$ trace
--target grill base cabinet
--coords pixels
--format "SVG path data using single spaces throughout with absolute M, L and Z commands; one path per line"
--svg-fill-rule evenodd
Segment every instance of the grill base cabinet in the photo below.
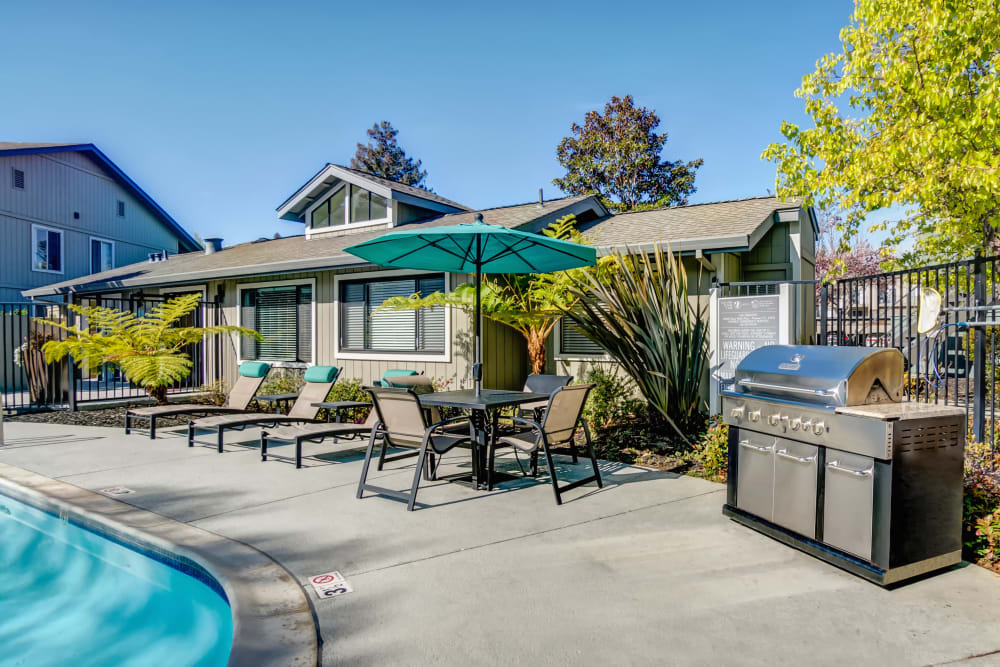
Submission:
M 962 489 L 966 415 L 961 408 L 884 400 L 881 384 L 878 403 L 857 405 L 816 405 L 797 396 L 792 400 L 745 391 L 723 391 L 723 413 L 730 427 L 727 501 L 722 511 L 730 518 L 792 546 L 881 585 L 889 585 L 961 562 Z M 797 346 L 773 346 L 792 349 L 800 359 L 817 348 Z M 850 368 L 844 371 L 845 382 L 850 376 Z M 768 386 L 777 388 L 771 376 Z

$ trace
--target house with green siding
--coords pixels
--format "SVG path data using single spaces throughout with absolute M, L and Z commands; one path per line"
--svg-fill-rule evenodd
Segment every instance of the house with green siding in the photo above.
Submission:
M 472 348 L 470 316 L 462 311 L 443 307 L 412 311 L 379 311 L 378 306 L 388 297 L 451 290 L 472 277 L 440 271 L 384 270 L 345 252 L 344 248 L 396 229 L 472 222 L 478 212 L 486 223 L 535 232 L 570 214 L 602 254 L 617 248 L 639 253 L 662 241 L 678 252 L 705 299 L 712 280 L 811 279 L 814 274 L 815 216 L 809 208 L 768 197 L 721 202 L 614 215 L 594 196 L 575 196 L 475 210 L 440 195 L 338 165 L 327 164 L 277 208 L 277 217 L 303 224 L 302 235 L 225 246 L 220 239 L 207 239 L 204 251 L 173 255 L 24 291 L 26 297 L 91 302 L 101 296 L 151 296 L 195 292 L 220 305 L 225 321 L 260 330 L 266 341 L 234 340 L 232 358 L 220 359 L 226 376 L 233 376 L 240 360 L 267 360 L 275 366 L 296 369 L 316 364 L 343 366 L 345 375 L 369 382 L 391 368 L 410 368 L 451 382 L 453 387 L 470 386 Z M 484 328 L 484 385 L 497 388 L 521 387 L 529 367 L 524 341 L 514 330 L 487 321 Z M 581 374 L 587 364 L 601 361 L 601 353 L 569 327 L 558 327 L 549 346 L 549 371 Z

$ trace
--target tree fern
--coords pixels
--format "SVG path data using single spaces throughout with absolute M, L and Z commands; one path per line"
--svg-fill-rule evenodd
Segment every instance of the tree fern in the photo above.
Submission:
M 257 332 L 246 328 L 228 325 L 201 327 L 177 326 L 178 322 L 199 308 L 201 294 L 191 294 L 174 298 L 156 306 L 143 315 L 100 306 L 84 307 L 72 304 L 67 307 L 79 316 L 80 324 L 72 326 L 56 321 L 44 320 L 46 324 L 65 330 L 70 334 L 65 340 L 46 342 L 42 348 L 46 362 L 50 363 L 70 355 L 82 370 L 113 363 L 120 367 L 131 382 L 138 384 L 159 401 L 165 401 L 165 388 L 186 378 L 193 366 L 186 348 L 208 336 L 226 333 L 236 333 L 259 340 L 264 340 Z
M 571 307 L 576 299 L 569 292 L 575 270 L 546 274 L 497 275 L 483 278 L 481 289 L 481 312 L 484 317 L 514 329 L 526 339 L 533 373 L 544 373 L 545 343 L 556 323 L 562 316 L 565 308 Z M 383 302 L 378 309 L 411 310 L 434 307 L 452 306 L 473 314 L 475 303 L 475 286 L 467 283 L 459 286 L 449 293 L 436 292 L 428 295 L 417 293 L 407 297 L 392 297 Z M 576 217 L 571 214 L 558 219 L 541 232 L 548 237 L 588 244 L 589 240 L 576 229 Z

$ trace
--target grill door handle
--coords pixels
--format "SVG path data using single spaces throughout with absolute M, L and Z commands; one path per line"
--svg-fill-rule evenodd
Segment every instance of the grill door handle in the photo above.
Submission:
M 831 390 L 813 389 L 759 382 L 746 379 L 740 379 L 737 384 L 747 387 L 774 390 L 820 396 L 836 396 L 837 390 Z
M 761 452 L 769 452 L 773 451 L 773 446 L 760 446 L 752 444 L 747 438 L 743 440 L 739 441 L 739 446 L 745 448 L 756 451 Z
M 858 477 L 867 477 L 872 475 L 874 471 L 874 465 L 870 468 L 863 470 L 857 470 L 840 466 L 838 460 L 827 462 L 827 468 L 836 471 Z
M 802 464 L 808 464 L 816 461 L 818 454 L 808 457 L 801 457 L 788 453 L 787 449 L 781 449 L 776 451 L 776 455 L 783 458 Z

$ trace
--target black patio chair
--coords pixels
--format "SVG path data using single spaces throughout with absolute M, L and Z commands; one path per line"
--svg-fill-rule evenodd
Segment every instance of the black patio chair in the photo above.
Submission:
M 373 409 L 377 413 L 378 425 L 371 433 L 356 496 L 361 499 L 365 490 L 407 502 L 407 510 L 413 511 L 421 476 L 430 481 L 435 475 L 434 455 L 440 456 L 457 446 L 470 444 L 473 436 L 471 421 L 468 416 L 460 416 L 431 423 L 428 411 L 423 409 L 415 392 L 408 388 L 365 387 L 372 397 Z M 376 440 L 380 435 L 382 439 L 383 452 L 388 448 L 408 448 L 417 450 L 418 457 L 409 494 L 366 483 Z M 469 425 L 468 434 L 463 434 L 449 429 L 463 420 Z
M 596 481 L 598 487 L 602 489 L 603 485 L 588 426 L 582 416 L 584 406 L 588 395 L 595 385 L 562 386 L 553 392 L 546 407 L 541 422 L 529 420 L 518 417 L 511 418 L 514 423 L 527 428 L 518 433 L 500 436 L 495 445 L 491 442 L 488 455 L 487 480 L 488 490 L 492 490 L 492 476 L 496 449 L 503 445 L 525 453 L 536 454 L 540 451 L 545 457 L 549 471 L 557 505 L 562 505 L 562 494 L 581 485 Z M 585 437 L 587 453 L 591 461 L 594 475 L 560 486 L 551 452 L 552 446 L 570 445 L 573 452 L 576 434 L 581 424 Z

